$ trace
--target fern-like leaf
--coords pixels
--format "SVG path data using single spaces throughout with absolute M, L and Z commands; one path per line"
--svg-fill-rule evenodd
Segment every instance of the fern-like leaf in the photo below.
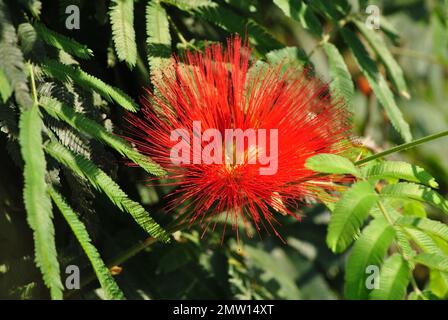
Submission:
M 332 80 L 330 84 L 331 89 L 337 94 L 341 95 L 347 103 L 350 103 L 352 98 L 354 95 L 354 87 L 352 79 L 344 60 L 342 56 L 336 46 L 331 43 L 327 42 L 323 44 L 323 48 L 328 58 L 330 75 Z
M 14 91 L 15 98 L 18 104 L 23 108 L 30 108 L 33 103 L 29 93 L 28 84 L 23 55 L 17 44 L 17 36 L 15 28 L 11 22 L 8 8 L 3 0 L 0 0 L 0 61 L 0 67 L 5 72 L 6 76 Z
M 49 29 L 43 24 L 36 21 L 33 25 L 36 31 L 42 40 L 49 45 L 73 55 L 79 58 L 84 59 L 89 59 L 93 56 L 93 52 L 85 45 L 81 44 L 75 40 Z
M 378 164 L 371 166 L 367 166 L 362 169 L 363 174 L 366 178 L 381 179 L 393 178 L 396 179 L 401 179 L 413 182 L 421 183 L 429 186 L 433 188 L 438 188 L 438 184 L 433 176 L 424 169 L 420 167 L 406 162 L 398 161 L 385 161 Z
M 381 195 L 386 197 L 397 198 L 408 198 L 420 201 L 425 202 L 435 207 L 440 209 L 444 212 L 448 214 L 448 201 L 441 195 L 427 186 L 420 185 L 412 183 L 402 182 L 401 183 L 391 184 L 384 187 L 381 191 Z
M 42 6 L 42 2 L 38 0 L 18 0 L 19 3 L 28 10 L 29 10 L 31 14 L 35 17 L 39 17 L 41 12 Z
M 229 32 L 236 33 L 243 35 L 247 33 L 249 37 L 260 52 L 264 54 L 272 50 L 283 48 L 284 46 L 270 34 L 267 30 L 252 19 L 247 19 L 227 8 L 211 1 L 196 1 L 174 0 L 164 0 L 163 2 L 173 5 L 182 10 L 216 25 L 221 28 Z
M 169 21 L 165 9 L 156 1 L 149 1 L 146 8 L 146 24 L 148 59 L 148 64 L 149 62 L 152 81 L 160 79 L 162 70 L 169 66 L 169 58 L 171 55 L 171 37 L 169 31 Z
M 77 112 L 55 99 L 47 97 L 41 97 L 40 104 L 51 116 L 65 122 L 80 132 L 88 135 L 113 148 L 122 155 L 125 156 L 141 167 L 146 171 L 157 176 L 165 175 L 167 173 L 162 168 L 148 157 L 141 154 L 137 151 L 126 141 L 116 135 L 108 132 L 105 128 L 82 114 Z
M 4 104 L 5 103 L 6 103 L 8 99 L 9 99 L 13 92 L 13 90 L 5 73 L 1 67 L 0 70 L 0 96 Z
M 422 253 L 413 258 L 414 262 L 427 266 L 428 268 L 437 270 L 443 272 L 448 272 L 448 256 L 443 254 L 429 253 Z
M 160 225 L 155 222 L 149 214 L 139 203 L 132 201 L 122 189 L 102 170 L 89 160 L 79 155 L 73 153 L 55 141 L 53 141 L 45 146 L 45 150 L 56 160 L 71 170 L 80 177 L 86 179 L 98 190 L 104 192 L 111 201 L 122 211 L 130 214 L 141 227 L 153 237 L 165 242 L 169 242 L 169 235 Z
M 63 64 L 53 60 L 46 60 L 46 62 L 41 66 L 43 71 L 48 75 L 57 79 L 63 82 L 73 81 L 76 84 L 88 90 L 93 89 L 108 101 L 114 101 L 124 108 L 133 112 L 138 111 L 138 105 L 134 102 L 132 98 L 119 89 L 111 86 L 105 83 L 101 80 L 85 72 L 77 66 L 76 67 Z
M 274 0 L 273 2 L 282 10 L 285 15 L 301 23 L 302 27 L 319 36 L 322 34 L 323 30 L 322 26 L 318 18 L 307 4 L 303 1 L 281 0 Z
M 375 63 L 372 59 L 361 41 L 357 38 L 356 34 L 347 28 L 342 28 L 341 33 L 345 41 L 350 48 L 357 63 L 363 73 L 367 79 L 373 91 L 384 108 L 393 126 L 400 134 L 406 142 L 410 142 L 412 139 L 412 135 L 408 124 L 403 117 L 403 115 L 397 105 L 392 92 L 389 88 L 387 83 L 383 76 L 379 71 Z
M 410 279 L 410 270 L 409 263 L 405 260 L 404 260 L 400 254 L 394 254 L 385 261 L 381 269 L 379 281 L 379 288 L 373 290 L 370 294 L 370 299 L 379 300 L 402 300 L 405 296 L 407 287 Z
M 442 253 L 441 249 L 439 247 L 432 237 L 427 233 L 418 229 L 410 228 L 405 227 L 404 229 L 407 234 L 418 247 L 425 252 L 430 253 Z
M 285 47 L 285 48 L 274 50 L 266 54 L 266 58 L 269 63 L 274 64 L 292 65 L 300 69 L 306 66 L 313 67 L 310 60 L 309 60 L 306 52 L 302 48 L 292 47 Z M 251 69 L 257 65 L 261 66 L 262 61 L 260 59 Z
M 384 219 L 378 218 L 370 223 L 363 231 L 361 236 L 356 242 L 347 263 L 345 274 L 345 295 L 347 299 L 367 299 L 369 294 L 365 281 L 367 280 L 366 268 L 371 265 L 379 267 L 382 263 L 385 255 L 394 238 L 394 230 Z
M 331 250 L 335 252 L 341 252 L 345 250 L 359 234 L 359 230 L 367 217 L 370 210 L 378 199 L 378 196 L 375 192 L 373 187 L 370 183 L 362 181 L 355 184 L 348 190 L 344 194 L 343 196 L 336 204 L 329 224 L 327 236 L 327 243 Z
M 84 251 L 89 259 L 96 274 L 100 284 L 104 291 L 107 299 L 124 299 L 124 295 L 123 293 L 116 283 L 111 274 L 94 245 L 91 242 L 91 240 L 85 226 L 79 219 L 77 215 L 67 203 L 63 197 L 53 188 L 53 187 L 49 187 L 49 194 L 69 225 Z
M 414 249 L 411 245 L 410 239 L 406 233 L 406 231 L 403 227 L 399 226 L 394 226 L 394 228 L 396 236 L 396 240 L 398 245 L 401 249 L 403 257 L 408 260 L 413 257 L 416 253 Z
M 27 220 L 33 232 L 35 247 L 35 260 L 43 275 L 43 279 L 46 285 L 50 290 L 52 299 L 62 299 L 62 286 L 58 261 L 57 256 L 52 218 L 52 211 L 51 200 L 47 192 L 47 185 L 45 181 L 46 167 L 45 156 L 43 150 L 41 133 L 42 123 L 37 104 L 30 109 L 22 111 L 19 124 L 20 132 L 19 138 L 22 156 L 25 164 L 24 169 L 24 200 L 27 213 Z
M 403 216 L 396 221 L 397 224 L 407 227 L 416 228 L 435 235 L 443 239 L 448 242 L 448 226 L 441 222 L 425 218 L 410 216 Z
M 112 30 L 113 40 L 118 57 L 120 61 L 125 61 L 131 69 L 135 66 L 137 58 L 137 48 L 135 38 L 135 31 L 133 26 L 134 18 L 134 0 L 113 0 L 109 13 Z
M 410 97 L 406 83 L 404 77 L 402 69 L 394 58 L 392 54 L 387 47 L 383 38 L 375 30 L 371 30 L 367 28 L 364 21 L 355 20 L 356 25 L 364 37 L 368 42 L 370 46 L 374 50 L 385 66 L 387 70 L 388 75 L 400 95 L 406 98 Z
M 307 168 L 317 172 L 333 174 L 351 174 L 355 176 L 359 176 L 360 175 L 358 170 L 352 162 L 348 159 L 344 157 L 332 154 L 321 153 L 307 159 L 305 165 Z
M 37 33 L 34 27 L 31 23 L 25 22 L 18 25 L 17 31 L 18 39 L 20 44 L 20 48 L 26 60 L 41 61 L 45 57 L 46 53 L 44 45 Z

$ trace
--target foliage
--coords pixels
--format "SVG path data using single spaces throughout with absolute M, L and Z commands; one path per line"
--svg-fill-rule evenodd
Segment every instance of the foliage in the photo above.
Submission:
M 446 140 L 430 141 L 447 134 L 429 135 L 447 129 L 448 14 L 446 1 L 372 1 L 381 8 L 381 30 L 371 30 L 366 26 L 365 1 L 245 0 L 134 0 L 75 1 L 81 11 L 81 30 L 69 30 L 65 26 L 67 0 L 19 1 L 0 0 L 0 144 L 3 151 L 0 161 L 4 175 L 0 184 L 0 233 L 4 239 L 0 245 L 0 298 L 85 298 L 89 299 L 204 298 L 263 299 L 448 299 L 448 207 L 447 192 L 448 170 Z M 317 192 L 324 204 L 311 204 L 298 209 L 305 216 L 300 223 L 282 215 L 280 232 L 287 244 L 271 237 L 234 239 L 235 235 L 228 231 L 223 239 L 218 229 L 225 227 L 225 222 L 219 220 L 216 232 L 203 235 L 195 225 L 189 229 L 163 213 L 170 200 L 164 197 L 170 190 L 170 185 L 153 182 L 156 175 L 164 180 L 165 171 L 154 161 L 142 156 L 135 147 L 121 138 L 126 112 L 139 112 L 137 100 L 169 66 L 169 56 L 191 50 L 202 50 L 206 42 L 224 41 L 235 32 L 245 35 L 253 48 L 253 72 L 261 71 L 264 61 L 306 67 L 328 81 L 335 98 L 344 99 L 353 114 L 354 131 L 353 147 L 342 157 L 322 153 L 307 161 L 308 168 L 326 175 L 347 177 L 332 183 L 335 191 L 327 194 Z M 64 290 L 65 267 L 74 264 L 81 267 L 82 291 Z M 368 289 L 369 265 L 379 268 L 379 288 Z M 383 150 L 403 143 L 388 159 L 368 157 Z

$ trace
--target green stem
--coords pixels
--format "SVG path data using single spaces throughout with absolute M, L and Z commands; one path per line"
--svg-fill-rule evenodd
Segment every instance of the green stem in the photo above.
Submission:
M 141 81 L 145 84 L 147 84 L 150 82 L 149 71 L 146 67 L 146 66 L 140 54 L 137 54 L 136 67 L 139 77 L 144 81 Z
M 323 34 L 320 40 L 311 50 L 307 56 L 308 59 L 310 59 L 317 49 L 321 47 L 326 43 L 333 39 L 340 29 L 342 29 L 353 17 L 349 15 L 347 18 L 342 19 L 338 21 L 336 26 L 333 26 L 331 30 L 330 31 Z
M 364 164 L 373 160 L 398 152 L 409 149 L 421 144 L 446 136 L 448 136 L 448 130 L 434 134 L 415 140 L 411 142 L 399 145 L 384 151 L 378 153 L 357 161 L 356 160 L 355 165 L 359 165 Z
M 404 56 L 411 58 L 419 59 L 434 64 L 436 64 L 447 67 L 447 64 L 442 61 L 431 55 L 429 55 L 423 52 L 415 51 L 410 49 L 397 47 L 391 47 L 390 50 L 393 54 Z
M 381 201 L 378 201 L 378 205 L 380 209 L 380 210 L 385 218 L 389 224 L 393 226 L 394 224 L 394 223 L 384 206 Z
M 381 201 L 378 201 L 378 205 L 385 218 L 389 224 L 393 227 L 394 226 L 394 222 Z M 418 287 L 413 274 L 411 274 L 410 277 L 410 281 L 412 285 L 414 292 L 424 300 L 428 300 L 427 299 Z M 400 244 L 397 241 L 397 247 L 398 251 L 403 258 L 405 260 L 409 263 L 410 263 L 410 259 L 404 253 L 404 251 Z
M 176 33 L 177 36 L 184 46 L 188 47 L 192 47 L 193 49 L 197 49 L 197 48 L 186 40 L 180 31 L 177 26 L 169 15 L 167 17 L 169 22 L 173 28 Z
M 33 69 L 33 65 L 30 63 L 28 63 L 28 64 L 30 75 L 31 90 L 34 106 L 38 105 L 37 92 L 35 82 Z
M 414 292 L 424 300 L 428 300 L 428 298 L 426 298 L 420 289 L 419 289 L 417 284 L 413 275 L 412 274 L 410 279 Z

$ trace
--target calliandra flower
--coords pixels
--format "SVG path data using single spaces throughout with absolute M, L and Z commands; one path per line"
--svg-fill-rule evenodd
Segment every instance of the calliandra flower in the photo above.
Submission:
M 300 219 L 296 212 L 305 199 L 315 199 L 318 189 L 329 185 L 332 177 L 319 175 L 305 167 L 305 161 L 310 157 L 319 153 L 341 154 L 349 144 L 350 115 L 341 99 L 333 97 L 326 84 L 311 76 L 307 71 L 281 65 L 256 64 L 250 62 L 250 48 L 237 35 L 227 41 L 227 48 L 223 49 L 221 44 L 211 44 L 202 52 L 188 52 L 181 58 L 175 57 L 171 58 L 171 66 L 163 70 L 163 75 L 154 81 L 154 90 L 143 99 L 141 113 L 128 115 L 130 126 L 128 139 L 136 145 L 140 152 L 151 157 L 169 172 L 170 185 L 177 187 L 170 195 L 169 210 L 176 210 L 191 223 L 200 219 L 205 232 L 210 226 L 214 230 L 219 216 L 231 222 L 238 235 L 238 224 L 248 227 L 251 222 L 258 232 L 273 230 L 276 235 L 277 214 L 290 215 Z M 255 130 L 258 139 L 265 138 L 263 145 L 247 139 L 236 148 L 237 141 L 226 140 L 228 129 Z M 271 174 L 262 171 L 269 165 L 259 160 L 276 152 L 277 163 L 271 166 Z M 180 144 L 192 148 L 180 155 L 181 160 L 173 161 L 173 150 L 177 152 Z

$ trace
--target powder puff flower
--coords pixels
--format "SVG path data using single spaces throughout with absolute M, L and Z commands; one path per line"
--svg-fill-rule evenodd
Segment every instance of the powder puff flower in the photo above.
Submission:
M 170 184 L 176 187 L 170 195 L 169 209 L 178 211 L 191 223 L 200 219 L 205 231 L 210 225 L 214 230 L 219 217 L 231 222 L 238 234 L 238 224 L 248 227 L 251 222 L 257 231 L 272 230 L 278 236 L 275 226 L 278 222 L 276 218 L 277 214 L 290 215 L 298 218 L 297 209 L 307 199 L 315 199 L 317 190 L 331 185 L 332 176 L 320 175 L 304 167 L 308 158 L 319 153 L 339 154 L 349 147 L 350 115 L 342 99 L 333 97 L 326 84 L 311 76 L 308 72 L 291 67 L 264 64 L 255 66 L 250 59 L 250 48 L 237 35 L 229 40 L 225 49 L 219 44 L 211 44 L 202 52 L 188 52 L 181 58 L 173 57 L 169 68 L 162 70 L 162 76 L 153 80 L 154 88 L 142 102 L 143 106 L 139 114 L 129 114 L 127 119 L 131 125 L 128 139 L 136 145 L 139 151 L 160 164 L 169 174 Z

